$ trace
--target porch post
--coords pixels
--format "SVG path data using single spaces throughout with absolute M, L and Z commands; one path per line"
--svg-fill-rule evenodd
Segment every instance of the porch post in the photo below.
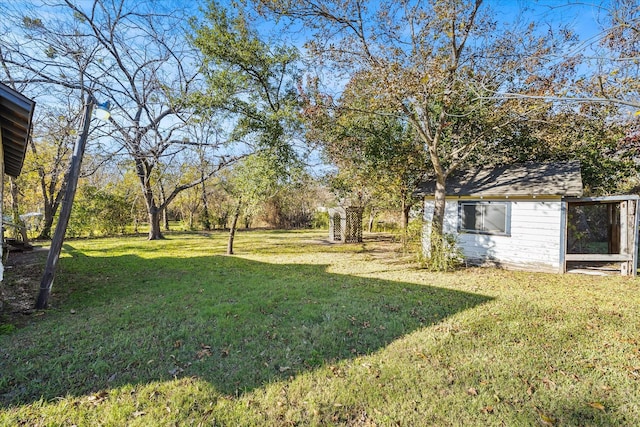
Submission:
M 567 236 L 568 230 L 567 226 L 568 220 L 568 202 L 565 200 L 561 200 L 560 225 L 560 230 L 559 261 L 558 272 L 565 275 L 566 271 Z

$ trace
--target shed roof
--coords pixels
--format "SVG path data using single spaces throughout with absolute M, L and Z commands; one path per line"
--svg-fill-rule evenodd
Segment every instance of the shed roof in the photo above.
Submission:
M 464 196 L 501 197 L 510 196 L 514 197 L 533 196 L 555 196 L 580 197 L 583 193 L 580 165 L 579 161 L 572 161 L 568 162 L 538 163 L 529 163 L 496 167 L 463 172 L 449 177 L 446 190 L 448 196 Z M 422 196 L 435 195 L 435 180 L 423 182 L 415 193 Z
M 35 102 L 9 87 L 0 82 L 0 124 L 2 135 L 2 144 L 4 152 L 4 163 L 5 173 L 16 178 L 20 173 L 23 165 L 27 145 L 30 132 Z

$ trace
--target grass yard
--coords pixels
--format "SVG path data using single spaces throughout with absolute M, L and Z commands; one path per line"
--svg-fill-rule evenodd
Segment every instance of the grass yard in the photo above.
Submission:
M 179 425 L 278 426 L 282 425 L 435 426 L 459 425 L 560 426 L 640 425 L 640 280 L 620 277 L 564 276 L 477 268 L 439 275 L 416 269 L 384 235 L 365 236 L 365 244 L 326 244 L 324 232 L 242 232 L 236 237 L 235 256 L 225 256 L 226 235 L 171 234 L 164 242 L 130 238 L 67 241 L 65 245 L 48 312 L 32 314 L 19 328 L 4 327 L 0 340 L 0 425 L 124 426 Z M 20 277 L 16 267 L 7 273 L 6 287 Z

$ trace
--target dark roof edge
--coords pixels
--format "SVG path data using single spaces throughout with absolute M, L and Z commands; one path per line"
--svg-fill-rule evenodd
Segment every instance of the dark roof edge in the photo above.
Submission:
M 13 163 L 9 165 L 5 155 L 4 164 L 4 169 L 6 174 L 15 178 L 20 174 L 23 166 L 26 153 L 26 149 L 31 132 L 33 118 L 36 102 L 19 92 L 3 83 L 0 82 L 0 95 L 5 99 L 6 103 L 15 106 L 15 109 L 19 109 L 26 113 L 26 117 L 23 115 L 11 117 L 12 121 L 19 123 L 24 130 L 25 139 L 20 141 L 19 157 Z M 2 137 L 3 151 L 7 152 L 6 148 L 7 140 Z
M 530 162 L 481 168 L 454 173 L 448 177 L 446 185 L 447 197 L 453 196 L 488 197 L 540 197 L 549 196 L 572 197 L 581 197 L 583 190 L 579 160 L 562 162 Z M 420 184 L 413 194 L 418 197 L 434 196 L 435 190 L 435 180 L 431 179 Z

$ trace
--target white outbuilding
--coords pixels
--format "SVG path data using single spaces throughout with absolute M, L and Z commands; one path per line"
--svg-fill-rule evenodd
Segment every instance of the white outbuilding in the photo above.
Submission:
M 547 272 L 617 272 L 624 275 L 636 275 L 638 246 L 638 196 L 583 197 L 583 188 L 579 161 L 556 163 L 531 163 L 473 170 L 448 178 L 443 232 L 454 236 L 466 262 L 473 265 L 493 265 L 508 268 Z M 430 226 L 434 210 L 435 182 L 424 182 L 416 193 L 424 197 L 424 210 L 425 228 L 423 238 L 425 248 L 429 247 Z

